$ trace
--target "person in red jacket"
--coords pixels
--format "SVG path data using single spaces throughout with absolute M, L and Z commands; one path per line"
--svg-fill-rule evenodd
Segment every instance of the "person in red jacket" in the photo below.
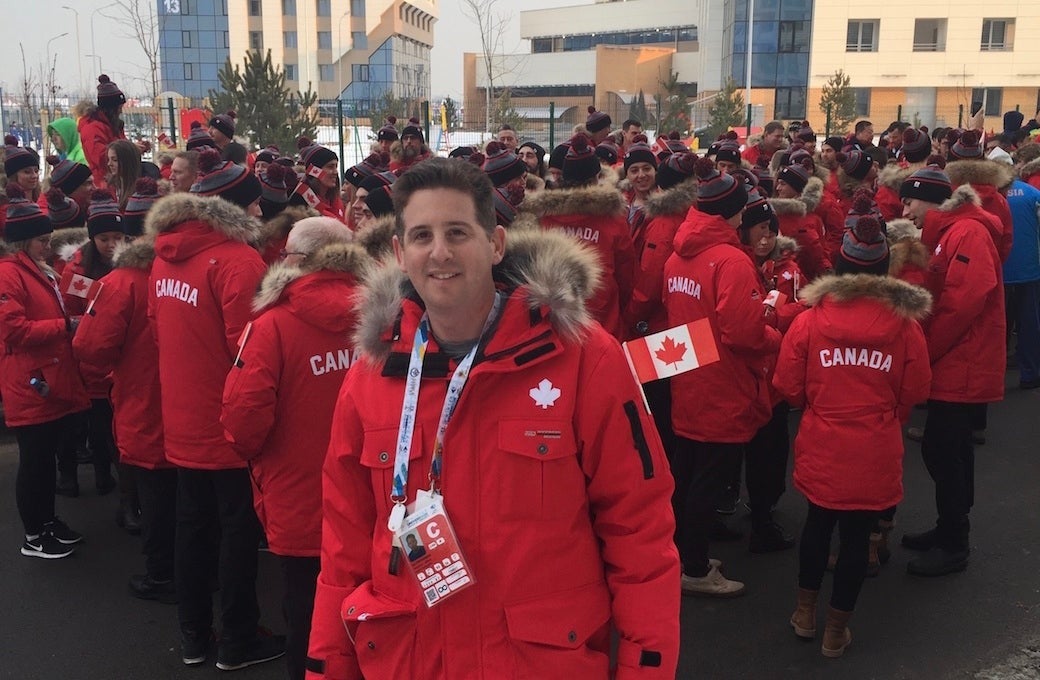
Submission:
M 723 597 L 742 595 L 745 584 L 725 578 L 708 555 L 708 539 L 715 520 L 715 511 L 730 481 L 737 476 L 744 446 L 769 419 L 771 411 L 767 386 L 768 371 L 780 342 L 780 332 L 767 325 L 765 295 L 757 269 L 739 241 L 737 231 L 748 195 L 743 184 L 729 175 L 719 175 L 709 158 L 699 158 L 695 164 L 698 180 L 697 201 L 675 235 L 675 251 L 665 264 L 663 297 L 670 328 L 704 318 L 710 322 L 721 361 L 672 377 L 672 423 L 678 438 L 673 464 L 677 490 L 674 501 L 679 529 L 677 539 L 683 566 L 682 589 L 687 594 Z
M 903 181 L 912 173 L 931 162 L 932 145 L 927 128 L 916 129 L 911 127 L 902 131 L 900 148 L 898 154 L 898 162 L 891 162 L 879 171 L 875 199 L 880 213 L 886 223 L 900 217 L 902 213 L 902 203 L 899 197 L 899 191 Z
M 810 209 L 802 195 L 806 188 L 812 185 L 814 196 L 820 195 L 819 180 L 809 174 L 809 171 L 800 165 L 790 165 L 780 169 L 775 180 L 775 190 L 776 198 L 771 198 L 770 203 L 779 221 L 780 234 L 795 239 L 799 247 L 797 254 L 798 265 L 808 281 L 829 271 L 832 265 L 825 252 L 823 241 L 826 230 L 820 217 Z
M 229 670 L 277 658 L 284 652 L 284 637 L 258 637 L 259 612 L 255 588 L 260 527 L 253 509 L 251 482 L 246 465 L 224 438 L 220 410 L 225 378 L 239 349 L 240 338 L 251 316 L 251 300 L 265 269 L 257 250 L 258 224 L 241 206 L 257 211 L 261 192 L 259 181 L 246 167 L 218 159 L 219 166 L 202 177 L 189 194 L 172 194 L 155 203 L 146 220 L 146 232 L 155 235 L 155 258 L 149 280 L 149 316 L 153 319 L 158 346 L 166 459 L 178 466 L 177 521 L 175 549 L 175 576 L 183 662 L 187 665 L 204 664 L 213 633 L 211 593 L 212 551 L 211 538 L 220 527 L 219 567 L 222 629 L 217 658 L 218 668 Z M 209 148 L 201 156 L 217 153 Z
M 1006 261 L 1011 249 L 1013 237 L 1013 222 L 1010 209 L 1005 194 L 1014 179 L 1014 170 L 1010 165 L 984 157 L 978 134 L 975 130 L 967 130 L 950 148 L 947 163 L 944 168 L 955 188 L 964 184 L 969 184 L 979 197 L 981 208 L 996 218 L 987 225 L 996 246 L 1001 263 Z
M 108 144 L 119 139 L 125 139 L 124 124 L 120 116 L 126 100 L 125 95 L 107 75 L 102 74 L 98 77 L 97 96 L 97 106 L 91 108 L 78 120 L 77 125 L 82 147 L 93 177 L 94 187 L 101 188 L 106 186 L 105 179 L 108 173 Z
M 914 285 L 927 288 L 929 280 L 929 265 L 932 255 L 931 251 L 920 239 L 920 232 L 911 220 L 899 218 L 886 222 L 886 235 L 889 245 L 890 255 L 888 275 Z
M 886 276 L 889 256 L 879 219 L 865 215 L 847 233 L 836 267 L 839 275 L 823 277 L 802 292 L 812 309 L 796 318 L 784 338 L 772 383 L 784 398 L 804 411 L 795 444 L 794 484 L 807 498 L 808 510 L 801 538 L 797 607 L 789 622 L 799 638 L 814 639 L 817 625 L 817 600 L 828 559 L 828 551 L 836 524 L 839 532 L 839 547 L 822 646 L 823 656 L 840 657 L 851 641 L 848 625 L 866 574 L 870 538 L 878 513 L 897 504 L 903 496 L 902 465 L 904 451 L 901 428 L 915 404 L 927 396 L 931 375 L 926 344 L 919 322 L 928 312 L 931 298 L 925 290 Z
M 954 190 L 947 175 L 932 165 L 909 176 L 901 188 L 905 217 L 911 219 L 922 232 L 921 241 L 932 250 L 928 286 L 936 301 L 926 332 L 933 377 L 922 444 L 922 456 L 936 487 L 937 522 L 935 528 L 921 533 L 903 535 L 902 545 L 927 552 L 908 563 L 908 571 L 915 575 L 936 576 L 966 569 L 969 552 L 969 513 L 974 501 L 974 448 L 972 428 L 979 405 L 1003 399 L 1006 354 L 1004 302 L 1001 261 L 985 222 L 990 216 L 978 206 L 978 196 L 968 184 Z
M 7 186 L 6 226 L 4 236 L 6 251 L 0 259 L 0 335 L 4 350 L 0 358 L 0 388 L 6 425 L 13 430 L 18 444 L 19 460 L 15 486 L 16 503 L 26 535 L 20 551 L 22 555 L 51 559 L 67 557 L 82 538 L 55 515 L 55 460 L 67 431 L 73 428 L 74 415 L 89 408 L 89 401 L 72 356 L 71 337 L 78 321 L 67 316 L 58 291 L 56 275 L 46 262 L 52 228 L 50 222 L 16 183 Z
M 321 216 L 298 221 L 290 231 L 285 262 L 269 269 L 252 304 L 258 315 L 225 384 L 221 420 L 227 440 L 241 457 L 250 463 L 255 509 L 267 536 L 269 549 L 281 562 L 284 584 L 283 611 L 287 627 L 286 657 L 290 680 L 303 680 L 321 544 L 321 469 L 328 446 L 333 410 L 344 377 L 357 358 L 349 339 L 354 327 L 353 295 L 370 259 L 360 247 L 348 243 L 352 237 L 337 220 Z
M 610 333 L 620 340 L 625 339 L 620 315 L 631 297 L 636 267 L 634 249 L 627 222 L 622 194 L 613 186 L 598 184 L 600 164 L 586 135 L 579 134 L 570 140 L 570 148 L 565 159 L 562 186 L 535 194 L 525 201 L 510 229 L 537 228 L 562 231 L 592 248 L 599 255 L 603 279 L 589 305 L 589 311 Z
M 302 136 L 297 142 L 300 149 L 300 162 L 305 168 L 303 176 L 290 195 L 290 203 L 294 205 L 308 206 L 324 216 L 336 219 L 346 226 L 347 222 L 340 192 L 339 159 L 333 151 Z
M 598 278 L 597 257 L 557 230 L 508 231 L 496 225 L 491 181 L 473 165 L 435 157 L 406 172 L 393 187 L 398 220 L 393 246 L 398 261 L 372 275 L 359 301 L 361 360 L 349 370 L 337 404 L 324 472 L 322 558 L 311 632 L 307 679 L 356 680 L 363 678 L 486 679 L 520 676 L 665 680 L 675 677 L 679 642 L 679 565 L 672 539 L 675 524 L 667 502 L 673 487 L 658 437 L 618 343 L 593 320 L 584 306 Z M 443 504 L 445 519 L 418 541 L 429 554 L 415 569 L 443 587 L 421 585 L 413 574 L 399 513 L 413 502 Z M 429 562 L 456 546 L 453 572 L 463 568 L 471 582 L 443 576 Z M 446 428 L 438 435 L 450 382 L 454 384 Z M 410 506 L 403 522 L 411 527 L 426 511 Z M 453 526 L 450 543 L 438 545 L 448 522 Z M 445 582 L 466 585 L 451 592 Z

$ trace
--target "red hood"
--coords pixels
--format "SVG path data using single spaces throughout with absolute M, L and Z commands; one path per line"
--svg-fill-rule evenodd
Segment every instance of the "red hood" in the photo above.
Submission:
M 900 330 L 904 322 L 903 318 L 892 313 L 891 309 L 877 300 L 868 298 L 861 298 L 842 302 L 829 300 L 817 308 L 819 322 L 813 329 L 839 345 L 849 345 L 873 347 L 886 346 Z
M 318 328 L 344 333 L 351 332 L 355 323 L 355 319 L 352 309 L 354 300 L 353 290 L 357 283 L 353 275 L 345 272 L 319 271 L 307 275 L 289 284 L 283 294 L 287 299 L 286 305 L 298 318 Z
M 155 248 L 156 256 L 168 262 L 176 262 L 185 260 L 205 250 L 221 244 L 230 240 L 226 235 L 216 231 L 206 223 L 198 220 L 189 220 L 157 235 L 155 242 Z
M 712 246 L 720 244 L 729 244 L 738 248 L 742 248 L 735 228 L 726 222 L 722 217 L 701 212 L 692 207 L 688 213 L 685 220 L 679 227 L 673 242 L 675 252 L 683 257 L 691 257 Z
M 998 226 L 990 214 L 979 207 L 969 203 L 965 203 L 949 211 L 940 209 L 932 210 L 926 213 L 923 228 L 921 234 L 921 241 L 931 249 L 936 247 L 943 232 L 958 220 L 971 219 L 980 223 L 992 237 L 1000 233 L 995 231 Z

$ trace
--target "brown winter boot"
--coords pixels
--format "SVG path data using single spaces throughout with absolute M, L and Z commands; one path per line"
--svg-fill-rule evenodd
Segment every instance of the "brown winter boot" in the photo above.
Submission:
M 814 639 L 816 631 L 817 606 L 818 590 L 810 590 L 799 587 L 797 595 L 797 606 L 790 619 L 790 623 L 799 638 L 810 640 Z
M 868 564 L 866 574 L 867 577 L 877 577 L 880 572 L 881 563 L 879 557 L 879 548 L 883 539 L 881 533 L 871 533 L 869 541 Z
M 877 551 L 880 565 L 884 565 L 889 561 L 891 553 L 888 544 L 889 537 L 895 525 L 895 521 L 890 521 L 880 520 L 879 525 L 881 540 Z
M 837 610 L 832 607 L 828 607 L 825 629 L 821 651 L 824 656 L 830 658 L 837 658 L 842 656 L 845 650 L 851 643 L 852 637 L 848 625 L 853 612 Z

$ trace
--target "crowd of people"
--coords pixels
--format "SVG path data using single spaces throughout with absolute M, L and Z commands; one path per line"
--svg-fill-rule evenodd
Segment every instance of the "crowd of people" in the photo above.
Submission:
M 128 580 L 132 596 L 177 605 L 182 662 L 234 670 L 285 656 L 289 678 L 609 677 L 672 678 L 679 658 L 679 595 L 732 598 L 746 591 L 711 554 L 712 542 L 743 538 L 726 520 L 746 487 L 753 554 L 798 548 L 800 564 L 790 625 L 798 637 L 815 639 L 823 576 L 834 571 L 820 649 L 829 658 L 843 655 L 862 583 L 883 566 L 903 489 L 904 424 L 917 404 L 929 410 L 917 439 L 935 487 L 936 525 L 900 540 L 921 554 L 907 565 L 911 575 L 940 576 L 967 568 L 976 443 L 984 440 L 987 404 L 1003 399 L 1007 354 L 1013 351 L 1023 389 L 1040 388 L 1040 146 L 1033 140 L 1040 123 L 1009 111 L 1000 133 L 892 124 L 880 135 L 864 120 L 846 137 L 820 137 L 806 121 L 768 123 L 756 140 L 725 132 L 699 156 L 677 132 L 649 140 L 636 119 L 620 126 L 594 107 L 566 142 L 548 150 L 507 125 L 483 147 L 459 147 L 442 159 L 427 146 L 419 120 L 386 119 L 363 162 L 343 170 L 334 151 L 303 137 L 293 152 L 240 141 L 233 111 L 193 125 L 184 150 L 142 161 L 151 145 L 124 139 L 119 86 L 102 74 L 95 105 L 47 128 L 56 150 L 44 182 L 39 154 L 9 135 L 4 149 L 5 193 L 0 264 L 0 396 L 20 451 L 15 500 L 26 533 L 20 554 L 53 560 L 70 556 L 84 539 L 55 513 L 55 495 L 80 495 L 79 464 L 90 463 L 97 494 L 119 493 L 116 523 L 141 539 L 145 569 Z M 662 336 L 696 322 L 711 328 L 699 367 L 638 385 L 624 344 Z M 256 583 L 260 545 L 276 556 L 282 570 L 285 636 L 261 628 Z M 808 501 L 799 541 L 772 516 L 787 485 L 791 410 L 803 412 L 794 441 L 794 485 Z M 676 365 L 690 348 L 667 337 L 653 361 Z

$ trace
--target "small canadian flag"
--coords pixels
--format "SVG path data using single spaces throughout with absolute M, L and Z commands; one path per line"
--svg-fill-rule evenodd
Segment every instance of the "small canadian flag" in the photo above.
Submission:
M 720 360 L 710 323 L 707 319 L 701 319 L 682 326 L 678 326 L 661 332 L 626 342 L 623 346 L 633 372 L 640 383 L 644 383 L 681 374 Z
M 65 292 L 71 295 L 85 299 L 89 299 L 92 288 L 96 283 L 96 280 L 74 273 Z

